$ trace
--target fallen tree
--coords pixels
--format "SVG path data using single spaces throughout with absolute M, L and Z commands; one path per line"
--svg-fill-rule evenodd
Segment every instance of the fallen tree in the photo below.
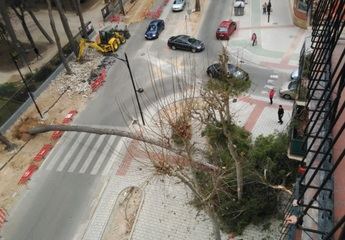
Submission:
M 156 140 L 142 135 L 119 129 L 101 128 L 92 127 L 88 126 L 74 125 L 41 125 L 28 130 L 28 134 L 34 135 L 47 132 L 54 131 L 66 131 L 79 132 L 83 132 L 101 135 L 114 135 L 144 142 L 145 143 L 154 145 L 163 148 L 183 157 L 188 157 L 183 151 L 172 146 L 169 141 L 164 141 L 164 139 L 160 139 Z M 213 172 L 220 170 L 218 167 L 211 164 L 206 163 L 193 160 L 191 160 L 190 163 L 192 166 L 198 169 Z

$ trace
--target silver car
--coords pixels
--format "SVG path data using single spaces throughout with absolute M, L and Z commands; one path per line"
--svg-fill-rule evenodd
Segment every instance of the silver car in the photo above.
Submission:
M 186 0 L 174 0 L 172 7 L 172 11 L 182 11 L 184 8 L 186 4 Z
M 298 81 L 294 80 L 292 80 L 284 84 L 283 85 L 280 89 L 279 91 L 279 95 L 283 98 L 288 99 L 294 99 L 296 96 L 296 90 L 298 85 Z
M 291 80 L 298 80 L 299 75 L 298 77 L 299 71 L 297 68 L 295 71 L 294 69 L 293 73 L 292 71 L 290 75 Z

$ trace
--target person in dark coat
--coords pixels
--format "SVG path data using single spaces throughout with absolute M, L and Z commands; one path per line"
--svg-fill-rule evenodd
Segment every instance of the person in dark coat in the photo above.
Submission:
M 284 114 L 284 110 L 282 106 L 283 105 L 279 105 L 278 114 L 278 119 L 279 119 L 278 123 L 283 124 L 283 120 L 282 119 Z
M 272 5 L 270 0 L 267 5 L 267 6 L 266 10 L 269 15 L 272 11 Z
M 251 38 L 252 42 L 252 46 L 257 45 L 257 37 L 256 33 L 253 33 Z

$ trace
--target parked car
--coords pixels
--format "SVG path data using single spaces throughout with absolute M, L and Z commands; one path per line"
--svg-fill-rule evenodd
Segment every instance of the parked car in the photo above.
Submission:
M 291 72 L 290 76 L 291 80 L 298 80 L 299 74 L 299 70 L 298 69 L 294 70 L 293 72 Z
M 238 67 L 232 64 L 228 64 L 228 69 L 227 73 L 226 73 L 228 77 L 233 76 L 238 79 L 241 80 L 248 80 L 249 78 L 248 73 L 245 72 L 245 71 Z M 214 63 L 216 64 L 213 64 L 208 67 L 206 72 L 209 77 L 214 78 L 219 78 L 221 74 L 221 65 L 218 63 Z
M 174 0 L 172 7 L 172 11 L 178 12 L 176 11 L 182 11 L 184 8 L 186 4 L 186 0 Z
M 216 32 L 216 37 L 219 41 L 219 39 L 224 40 L 229 40 L 230 37 L 232 33 L 236 30 L 237 26 L 236 22 L 234 22 L 231 20 L 224 20 L 226 21 L 222 21 L 219 25 Z
M 158 19 L 154 20 L 152 20 L 148 26 L 148 27 L 145 33 L 145 38 L 148 40 L 157 39 L 162 31 L 164 30 L 165 26 L 164 20 Z
M 179 35 L 171 37 L 170 37 L 167 44 L 171 49 L 175 50 L 177 49 L 190 51 L 195 52 L 200 52 L 204 50 L 205 48 L 205 46 L 203 42 L 187 35 Z
M 296 90 L 298 85 L 298 81 L 294 80 L 290 80 L 292 81 L 287 82 L 281 87 L 279 91 L 279 95 L 283 98 L 288 99 L 294 99 L 296 96 Z

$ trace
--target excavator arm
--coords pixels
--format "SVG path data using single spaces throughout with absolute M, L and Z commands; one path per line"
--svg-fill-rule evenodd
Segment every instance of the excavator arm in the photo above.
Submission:
M 81 38 L 79 44 L 79 52 L 77 57 L 77 61 L 80 61 L 84 54 L 86 48 L 91 48 L 95 49 L 101 53 L 114 52 L 118 49 L 118 46 L 113 37 L 109 42 L 109 44 L 105 45 L 99 44 L 93 41 L 90 41 L 83 38 Z

